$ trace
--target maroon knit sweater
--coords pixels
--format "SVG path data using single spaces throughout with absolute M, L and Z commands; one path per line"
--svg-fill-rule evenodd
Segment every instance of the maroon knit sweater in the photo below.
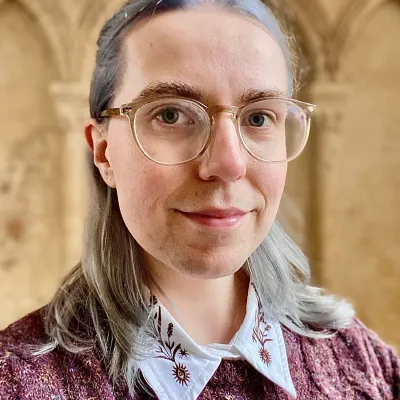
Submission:
M 355 319 L 351 328 L 340 331 L 334 339 L 311 339 L 305 338 L 283 327 L 283 331 L 291 374 L 298 398 L 302 400 L 335 399 L 360 399 L 379 400 L 400 399 L 400 361 L 392 349 L 380 341 L 378 337 Z M 155 398 L 142 392 L 133 399 L 128 393 L 127 387 L 122 381 L 113 387 L 99 359 L 91 352 L 75 355 L 57 349 L 44 356 L 38 357 L 31 356 L 27 345 L 42 343 L 45 338 L 41 313 L 35 312 L 16 322 L 0 333 L 0 400 L 48 399 L 61 400 L 73 399 L 78 400 L 117 400 L 127 399 L 134 400 Z M 198 399 L 233 399 L 237 400 L 252 399 L 290 399 L 289 395 L 256 371 L 245 361 L 223 361 Z

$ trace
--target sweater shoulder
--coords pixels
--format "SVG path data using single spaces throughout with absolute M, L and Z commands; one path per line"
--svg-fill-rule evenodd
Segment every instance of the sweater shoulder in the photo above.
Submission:
M 21 387 L 25 385 L 25 377 L 31 389 L 37 389 L 37 385 L 40 381 L 33 355 L 34 350 L 34 346 L 44 343 L 46 336 L 44 330 L 42 315 L 42 310 L 38 310 L 9 325 L 6 329 L 0 331 L 0 398 L 14 399 L 21 398 Z
M 39 346 L 47 343 L 49 338 L 46 334 L 44 326 L 44 317 L 45 309 L 41 309 L 17 321 L 4 330 L 0 332 L 0 399 L 16 400 L 31 399 L 39 400 L 56 399 L 64 400 L 72 398 L 79 400 L 94 398 L 100 398 L 106 400 L 115 400 L 114 390 L 119 393 L 123 393 L 123 398 L 128 398 L 126 386 L 123 381 L 114 387 L 110 381 L 102 363 L 93 350 L 82 351 L 77 353 L 71 353 L 58 346 L 52 350 L 41 355 L 36 355 L 35 351 Z
M 350 327 L 338 331 L 335 337 L 331 339 L 332 345 L 338 349 L 338 354 L 343 357 L 342 362 L 347 363 L 350 361 L 357 366 L 362 366 L 366 369 L 370 369 L 380 374 L 387 381 L 391 383 L 395 382 L 400 390 L 400 360 L 394 348 L 382 340 L 377 333 L 367 327 L 358 319 L 354 319 Z
M 62 352 L 58 350 L 54 350 L 46 354 L 39 356 L 35 354 L 40 345 L 44 345 L 48 340 L 44 326 L 44 313 L 45 309 L 40 309 L 29 314 L 10 325 L 0 333 L 0 398 L 15 399 L 22 399 L 28 396 L 28 393 L 35 393 L 35 398 L 41 398 L 46 399 L 49 393 L 59 395 L 64 381 L 62 372 L 63 366 L 67 361 Z
M 298 364 L 298 370 L 303 366 L 305 376 L 318 377 L 316 384 L 323 391 L 328 389 L 333 393 L 338 390 L 355 390 L 359 393 L 364 393 L 371 398 L 400 399 L 400 361 L 394 349 L 382 341 L 376 333 L 368 328 L 359 320 L 355 318 L 347 328 L 339 329 L 331 338 L 323 339 L 313 339 L 301 336 L 295 333 L 286 331 L 285 337 L 291 370 Z
M 6 351 L 15 353 L 22 356 L 27 355 L 27 351 L 29 347 L 41 344 L 46 341 L 46 337 L 44 325 L 43 313 L 44 309 L 40 309 L 29 314 L 8 326 L 8 327 L 0 332 L 0 355 Z
M 395 371 L 394 367 L 399 365 L 399 359 L 393 347 L 386 343 L 379 337 L 377 333 L 365 326 L 359 319 L 355 318 L 349 327 L 339 330 L 331 340 L 331 346 L 335 346 L 340 350 L 344 360 L 345 360 L 349 357 L 358 359 L 376 366 L 378 365 L 384 370 L 390 373 Z

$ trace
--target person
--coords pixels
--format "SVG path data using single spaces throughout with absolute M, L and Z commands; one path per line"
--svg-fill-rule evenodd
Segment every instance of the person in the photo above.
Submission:
M 276 218 L 284 188 L 288 162 L 300 155 L 307 141 L 314 105 L 295 100 L 298 71 L 294 43 L 275 15 L 273 3 L 268 7 L 258 0 L 130 0 L 105 25 L 100 35 L 90 95 L 91 119 L 85 123 L 85 135 L 90 151 L 91 188 L 82 257 L 48 305 L 16 322 L 0 334 L 0 399 L 294 399 L 400 399 L 400 361 L 393 350 L 355 318 L 352 306 L 310 284 L 310 270 L 306 257 L 280 226 Z

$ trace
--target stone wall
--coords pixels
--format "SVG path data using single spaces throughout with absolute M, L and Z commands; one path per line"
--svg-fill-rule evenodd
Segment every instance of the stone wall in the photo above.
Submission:
M 281 0 L 292 20 L 311 69 L 306 86 L 302 90 L 301 99 L 316 103 L 318 107 L 308 147 L 304 154 L 290 165 L 287 188 L 280 216 L 310 257 L 316 283 L 339 295 L 345 296 L 353 302 L 361 319 L 389 342 L 400 349 L 400 254 L 400 131 L 400 115 L 398 107 L 400 53 L 395 38 L 400 37 L 400 2 L 392 0 Z M 119 0 L 0 0 L 0 112 L 2 117 L 0 147 L 0 328 L 48 301 L 65 273 L 79 260 L 85 199 L 83 120 L 87 117 L 87 95 L 96 50 L 95 43 L 102 24 L 123 1 Z

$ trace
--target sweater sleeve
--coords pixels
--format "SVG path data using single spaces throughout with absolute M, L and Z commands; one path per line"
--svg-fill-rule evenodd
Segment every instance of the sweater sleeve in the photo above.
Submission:
M 375 332 L 372 331 L 367 328 L 359 321 L 356 322 L 365 333 L 367 338 L 373 349 L 378 361 L 387 385 L 390 387 L 393 394 L 393 399 L 400 400 L 400 360 L 394 349 L 382 341 Z
M 15 355 L 8 351 L 0 348 L 0 399 L 17 400 L 19 395 L 17 385 L 14 376 L 12 364 Z
M 400 398 L 400 360 L 396 353 L 393 350 L 389 349 L 389 353 L 391 361 L 391 365 L 393 381 L 392 386 L 393 384 L 393 389 L 394 399 L 399 400 Z
M 55 369 L 51 369 L 51 364 L 45 360 L 43 363 L 32 358 L 27 358 L 26 354 L 17 345 L 11 341 L 3 343 L 0 336 L 0 399 L 14 400 L 35 399 L 47 400 L 55 398 L 66 399 L 63 392 L 62 382 L 59 377 L 60 372 Z
M 355 320 L 354 327 L 349 330 L 353 332 L 348 335 L 354 338 L 361 344 L 355 347 L 363 348 L 364 358 L 375 378 L 376 385 L 379 389 L 381 393 L 389 394 L 391 400 L 400 400 L 400 360 L 394 349 L 382 341 L 376 333 L 366 327 L 363 323 L 358 320 Z

